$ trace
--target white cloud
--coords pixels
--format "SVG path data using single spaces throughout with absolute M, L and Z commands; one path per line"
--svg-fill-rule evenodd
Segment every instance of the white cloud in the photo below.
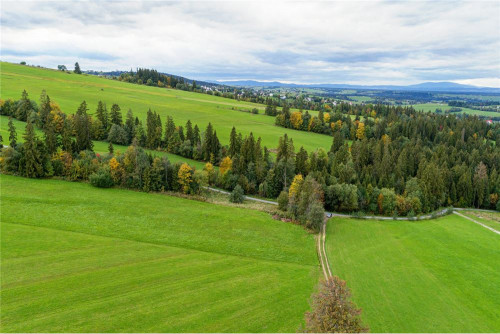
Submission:
M 3 1 L 1 10 L 2 38 L 2 60 L 21 61 L 51 67 L 64 63 L 69 66 L 78 60 L 83 69 L 109 70 L 142 67 L 153 67 L 161 71 L 202 79 L 255 79 L 321 83 L 403 84 L 425 81 L 486 82 L 498 83 L 498 80 L 480 81 L 484 78 L 500 78 L 500 2 L 295 2 L 291 3 L 269 2 L 89 2 L 18 2 Z

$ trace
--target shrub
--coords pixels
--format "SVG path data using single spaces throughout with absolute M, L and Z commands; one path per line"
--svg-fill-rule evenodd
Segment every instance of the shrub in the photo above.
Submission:
M 307 223 L 306 227 L 310 229 L 315 231 L 319 231 L 322 223 L 324 219 L 325 213 L 323 206 L 318 202 L 314 202 L 310 207 L 307 213 Z
M 287 210 L 288 202 L 288 193 L 285 191 L 281 191 L 280 195 L 279 195 L 277 200 L 278 202 L 278 207 L 281 211 L 285 211 Z
M 236 185 L 236 186 L 231 193 L 229 197 L 230 202 L 235 203 L 243 203 L 244 199 L 244 192 L 241 186 L 240 185 Z
M 361 322 L 360 316 L 361 312 L 351 300 L 351 294 L 349 289 L 346 285 L 346 282 L 335 276 L 320 283 L 319 291 L 313 296 L 311 304 L 312 311 L 305 314 L 306 322 L 305 332 L 314 333 L 351 333 L 368 332 L 368 328 L 364 327 Z
M 104 168 L 99 168 L 98 171 L 90 175 L 89 178 L 90 184 L 95 187 L 104 188 L 109 188 L 113 186 L 114 184 L 113 180 L 110 173 L 108 169 Z
M 251 114 L 258 114 L 258 109 L 257 108 L 253 108 L 251 112 L 253 113 Z

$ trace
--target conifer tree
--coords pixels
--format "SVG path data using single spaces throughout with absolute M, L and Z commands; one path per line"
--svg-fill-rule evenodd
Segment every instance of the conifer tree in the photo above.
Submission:
M 188 120 L 186 124 L 186 139 L 190 141 L 193 145 L 194 140 L 194 136 L 192 124 L 190 120 Z
M 109 123 L 109 119 L 107 109 L 105 104 L 101 101 L 99 101 L 98 104 L 96 112 L 96 116 L 98 120 L 99 119 L 105 132 L 109 131 L 110 126 Z
M 78 62 L 75 63 L 74 72 L 76 74 L 80 74 L 82 73 Z
M 54 123 L 53 123 L 51 114 L 49 113 L 47 117 L 44 129 L 45 139 L 45 145 L 47 149 L 47 151 L 50 155 L 56 152 L 58 146 L 57 135 L 55 131 Z
M 114 124 L 121 126 L 122 126 L 123 122 L 122 121 L 122 117 L 121 110 L 118 104 L 113 104 L 111 108 L 110 115 L 111 123 Z
M 67 152 L 72 152 L 73 148 L 73 141 L 71 137 L 71 130 L 70 125 L 68 120 L 64 120 L 61 137 L 62 145 L 62 149 Z
M 74 127 L 76 138 L 76 148 L 77 152 L 84 150 L 93 150 L 93 143 L 91 137 L 91 123 L 89 115 L 87 113 L 88 110 L 86 102 L 87 101 L 83 101 L 79 107 L 74 117 Z
M 32 122 L 27 122 L 25 133 L 23 137 L 24 141 L 23 146 L 23 153 L 22 169 L 25 176 L 32 178 L 40 177 L 43 176 L 42 152 L 38 151 L 38 140 L 35 133 L 34 127 Z
M 17 136 L 16 129 L 13 123 L 12 117 L 9 117 L 8 127 L 9 129 L 9 146 L 13 148 L 15 148 L 15 147 L 17 143 Z

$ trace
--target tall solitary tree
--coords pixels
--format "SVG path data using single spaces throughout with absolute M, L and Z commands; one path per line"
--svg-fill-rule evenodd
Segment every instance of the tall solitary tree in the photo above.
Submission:
M 76 74 L 80 74 L 82 73 L 78 62 L 75 63 L 74 73 Z

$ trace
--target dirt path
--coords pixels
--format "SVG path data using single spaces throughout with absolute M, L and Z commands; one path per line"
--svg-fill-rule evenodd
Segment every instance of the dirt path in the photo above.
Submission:
M 483 227 L 489 230 L 490 230 L 495 233 L 500 234 L 500 231 L 498 231 L 476 220 L 466 216 L 456 211 L 453 212 L 453 213 L 471 221 L 482 226 Z
M 346 214 L 342 214 L 325 212 L 325 218 L 319 233 L 316 238 L 317 240 L 317 251 L 322 271 L 325 279 L 332 277 L 332 273 L 326 252 L 326 229 L 327 221 L 331 218 L 337 217 L 350 218 L 358 218 L 370 220 L 415 220 L 415 219 L 404 217 L 393 217 L 371 216 L 362 216 L 362 217 Z M 474 222 L 500 235 L 500 232 L 458 212 L 458 210 L 466 210 L 461 208 L 452 208 L 453 213 Z M 433 215 L 430 214 L 419 217 L 419 220 L 428 219 L 445 215 L 448 211 L 448 209 L 444 209 L 437 212 Z M 269 204 L 278 205 L 277 202 L 246 196 L 245 199 Z M 208 190 L 229 195 L 230 193 L 226 191 L 210 187 L 204 187 Z M 476 210 L 479 211 L 492 212 L 489 210 Z M 471 211 L 475 209 L 467 209 Z
M 320 232 L 317 237 L 318 250 L 318 254 L 325 279 L 327 279 L 332 276 L 332 274 L 330 266 L 326 252 L 325 239 L 326 241 L 326 226 L 328 219 L 326 216 L 325 218 L 321 228 Z

